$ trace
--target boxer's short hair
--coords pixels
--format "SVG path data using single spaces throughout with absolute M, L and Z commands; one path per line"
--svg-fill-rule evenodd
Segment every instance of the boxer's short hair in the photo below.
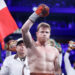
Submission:
M 51 32 L 51 28 L 49 24 L 44 22 L 42 22 L 38 25 L 37 30 L 38 31 L 41 27 L 45 27 L 50 29 Z

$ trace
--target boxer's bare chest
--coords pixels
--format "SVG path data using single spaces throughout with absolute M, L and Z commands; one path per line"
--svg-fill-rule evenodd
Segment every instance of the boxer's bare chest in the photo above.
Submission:
M 42 46 L 40 47 L 41 46 L 37 47 L 36 51 L 37 49 L 37 51 L 36 55 L 38 53 L 39 54 L 39 58 L 37 59 L 43 59 L 47 61 L 54 61 L 56 56 L 56 54 L 55 50 L 51 47 L 47 46 L 45 47 Z

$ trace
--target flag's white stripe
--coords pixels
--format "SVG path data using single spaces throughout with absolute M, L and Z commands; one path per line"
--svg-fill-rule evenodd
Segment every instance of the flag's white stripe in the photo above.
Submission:
M 1 10 L 6 7 L 6 2 L 5 4 L 4 0 L 0 0 L 0 10 Z

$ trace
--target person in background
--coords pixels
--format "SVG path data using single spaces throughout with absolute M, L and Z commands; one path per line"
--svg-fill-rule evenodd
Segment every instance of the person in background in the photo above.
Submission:
M 11 55 L 5 58 L 5 59 L 1 68 L 0 75 L 30 75 L 30 72 L 28 64 L 27 58 L 26 54 L 27 56 L 27 50 L 23 43 L 23 39 L 21 38 L 19 38 L 16 43 L 16 48 L 17 54 Z
M 0 50 L 0 70 L 1 68 L 2 61 L 1 52 L 1 48 Z
M 1 57 L 1 47 L 0 47 L 0 63 L 2 63 L 2 57 Z M 1 45 L 0 45 L 1 46 Z
M 71 51 L 75 49 L 75 42 L 73 41 L 69 41 L 69 46 L 67 51 L 66 52 L 64 57 L 65 67 L 67 75 L 75 75 L 75 60 L 73 60 L 73 67 L 72 67 L 69 59 L 70 53 Z

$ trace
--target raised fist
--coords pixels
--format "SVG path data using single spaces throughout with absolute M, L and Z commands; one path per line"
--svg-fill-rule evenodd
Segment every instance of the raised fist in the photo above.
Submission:
M 49 7 L 48 6 L 44 4 L 40 4 L 35 12 L 37 12 L 35 13 L 41 17 L 45 17 L 49 15 Z

